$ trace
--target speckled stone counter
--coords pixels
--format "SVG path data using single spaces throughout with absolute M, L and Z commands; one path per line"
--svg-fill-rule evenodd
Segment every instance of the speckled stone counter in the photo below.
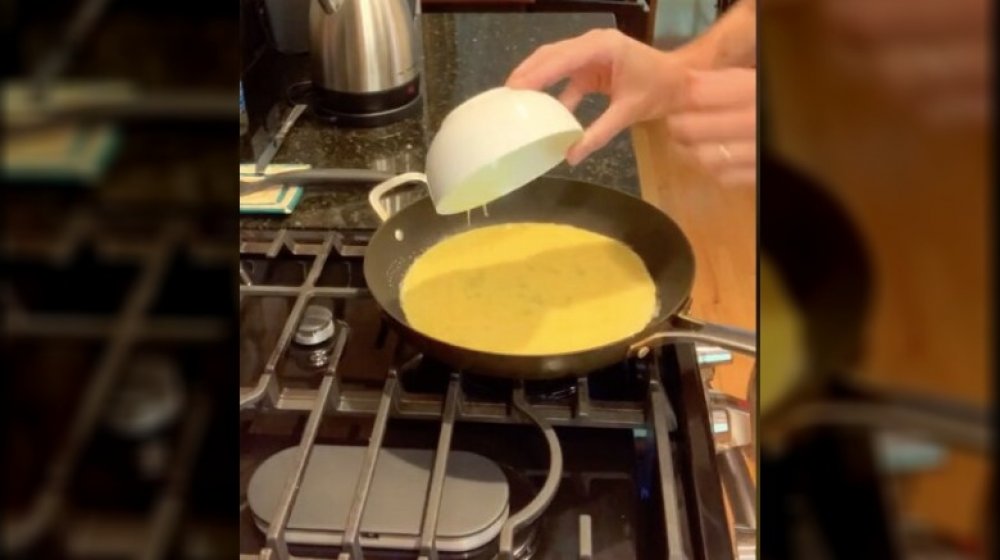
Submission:
M 465 14 L 424 14 L 421 21 L 424 55 L 422 114 L 388 126 L 372 129 L 353 129 L 337 127 L 306 115 L 297 122 L 274 159 L 274 163 L 308 163 L 315 167 L 357 168 L 381 170 L 392 174 L 423 169 L 424 157 L 431 138 L 448 112 L 463 101 L 484 90 L 501 85 L 511 70 L 537 47 L 546 43 L 574 36 L 593 28 L 614 27 L 613 17 L 607 14 L 508 14 L 469 13 Z M 294 214 L 279 217 L 245 216 L 240 220 L 243 228 L 369 228 L 378 226 L 378 220 L 366 204 L 367 185 L 333 185 L 326 187 L 309 186 Z M 553 176 L 568 177 L 610 186 L 635 195 L 639 193 L 638 173 L 630 137 L 625 131 L 606 147 L 575 168 L 563 164 L 549 173 Z M 267 67 L 272 75 L 265 78 L 274 87 L 284 89 L 288 84 L 308 78 L 307 57 L 274 55 Z M 606 100 L 588 96 L 575 113 L 585 126 L 593 121 L 606 108 Z M 241 143 L 241 161 L 253 161 L 252 152 L 247 141 Z M 252 97 L 254 84 L 247 82 L 247 95 Z

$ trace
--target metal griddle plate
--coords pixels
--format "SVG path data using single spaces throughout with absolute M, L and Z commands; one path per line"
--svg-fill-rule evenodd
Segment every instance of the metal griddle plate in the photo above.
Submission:
M 484 457 L 468 452 L 450 451 L 441 505 L 436 543 L 439 551 L 453 552 L 473 550 L 490 542 L 498 535 L 509 511 L 509 493 L 508 482 L 499 466 Z M 366 547 L 401 550 L 417 549 L 427 490 L 434 454 L 432 450 L 414 449 L 381 449 L 361 526 L 362 545 Z M 314 449 L 289 520 L 286 539 L 289 544 L 339 546 L 362 465 L 365 447 L 316 445 Z M 277 507 L 299 448 L 293 447 L 279 452 L 264 461 L 251 477 L 247 492 L 248 504 L 260 529 L 266 531 Z

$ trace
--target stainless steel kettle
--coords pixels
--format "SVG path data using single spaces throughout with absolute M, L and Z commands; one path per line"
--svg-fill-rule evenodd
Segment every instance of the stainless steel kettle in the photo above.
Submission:
M 315 0 L 310 7 L 310 45 L 313 84 L 324 108 L 335 113 L 362 115 L 390 112 L 412 104 L 419 94 L 419 62 L 415 16 L 409 0 Z

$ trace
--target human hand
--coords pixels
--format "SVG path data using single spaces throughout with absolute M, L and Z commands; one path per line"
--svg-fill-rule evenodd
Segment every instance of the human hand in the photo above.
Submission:
M 756 71 L 752 69 L 731 68 L 719 70 L 688 71 L 688 85 L 683 99 L 675 112 L 668 116 L 667 122 L 673 139 L 688 148 L 697 160 L 725 185 L 755 185 L 757 164 L 756 123 Z
M 886 0 L 824 0 L 821 5 L 823 19 L 841 60 L 882 86 L 929 121 L 938 124 L 963 123 L 985 123 L 989 118 L 990 18 L 988 0 L 913 0 L 906 2 Z
M 665 116 L 680 96 L 685 76 L 681 62 L 669 53 L 662 52 L 611 29 L 589 31 L 581 36 L 540 47 L 509 75 L 506 86 L 519 89 L 545 89 L 565 79 L 569 80 L 558 99 L 573 112 L 587 93 L 602 93 L 610 98 L 609 108 L 587 128 L 582 138 L 568 150 L 566 160 L 573 166 L 606 144 L 617 134 L 632 124 Z

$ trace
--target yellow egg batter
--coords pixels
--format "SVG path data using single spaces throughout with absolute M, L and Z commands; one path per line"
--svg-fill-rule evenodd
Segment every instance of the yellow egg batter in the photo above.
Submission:
M 538 223 L 517 223 L 483 227 L 458 234 L 439 242 L 417 258 L 405 275 L 401 288 L 401 303 L 408 322 L 416 329 L 439 340 L 467 348 L 494 353 L 524 355 L 548 355 L 582 350 L 616 342 L 643 329 L 655 314 L 657 303 L 655 286 L 642 260 L 625 243 L 573 226 Z
M 760 315 L 759 409 L 762 414 L 768 412 L 794 389 L 806 362 L 804 326 L 802 318 L 779 274 L 769 259 L 762 255 L 759 259 Z

